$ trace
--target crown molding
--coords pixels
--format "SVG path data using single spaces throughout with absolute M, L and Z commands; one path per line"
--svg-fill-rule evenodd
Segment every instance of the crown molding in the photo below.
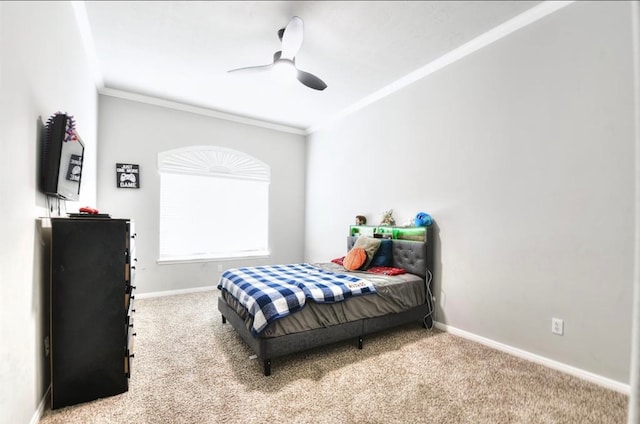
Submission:
M 300 135 L 307 135 L 304 129 L 284 125 L 222 112 L 211 109 L 159 98 L 110 88 L 103 88 L 98 90 L 99 94 L 148 104 L 191 113 L 212 117 L 244 124 Z

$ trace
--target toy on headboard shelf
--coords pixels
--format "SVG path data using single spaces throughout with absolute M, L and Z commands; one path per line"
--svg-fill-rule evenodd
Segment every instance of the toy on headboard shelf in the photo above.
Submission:
M 395 220 L 392 215 L 393 211 L 392 209 L 389 210 L 384 212 L 382 218 L 382 219 L 379 225 L 382 226 L 395 226 Z
M 355 224 L 358 225 L 366 225 L 367 221 L 366 217 L 362 215 L 356 215 L 355 220 Z
M 432 219 L 430 215 L 424 212 L 419 212 L 414 219 L 414 225 L 418 227 L 423 227 L 430 226 L 432 223 Z

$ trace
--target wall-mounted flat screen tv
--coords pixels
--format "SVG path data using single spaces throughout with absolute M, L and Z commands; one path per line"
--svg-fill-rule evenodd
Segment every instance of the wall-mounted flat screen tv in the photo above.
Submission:
M 76 201 L 79 199 L 84 153 L 84 144 L 75 130 L 75 124 L 72 116 L 65 114 L 57 113 L 48 120 L 46 127 L 43 148 L 42 190 L 45 194 L 66 200 Z

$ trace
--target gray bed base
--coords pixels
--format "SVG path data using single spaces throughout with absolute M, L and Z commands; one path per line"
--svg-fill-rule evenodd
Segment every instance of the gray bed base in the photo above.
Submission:
M 427 303 L 403 312 L 334 325 L 329 327 L 321 328 L 270 338 L 254 337 L 246 327 L 243 319 L 220 297 L 218 301 L 218 308 L 222 315 L 223 324 L 228 320 L 241 337 L 254 351 L 263 362 L 263 371 L 265 376 L 269 376 L 271 372 L 271 362 L 274 358 L 334 343 L 352 338 L 358 342 L 358 348 L 363 349 L 363 337 L 368 334 L 416 321 L 421 321 L 426 328 L 431 328 L 432 324 L 430 312 L 431 308 Z
M 363 348 L 363 336 L 412 322 L 421 321 L 426 328 L 432 328 L 432 307 L 430 295 L 430 290 L 426 290 L 427 295 L 424 304 L 399 313 L 388 314 L 383 316 L 368 318 L 321 328 L 270 338 L 254 337 L 246 327 L 244 320 L 220 296 L 218 300 L 218 309 L 222 316 L 223 325 L 228 320 L 241 337 L 254 351 L 263 362 L 264 375 L 268 377 L 271 373 L 271 363 L 274 358 L 346 340 L 352 338 L 357 340 L 359 349 Z M 405 269 L 409 272 L 421 276 L 429 282 L 427 266 L 427 243 L 394 240 L 393 247 L 393 266 Z M 351 249 L 356 238 L 348 237 L 347 248 Z

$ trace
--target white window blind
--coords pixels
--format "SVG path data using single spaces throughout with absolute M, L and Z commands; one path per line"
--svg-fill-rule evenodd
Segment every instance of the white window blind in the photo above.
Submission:
M 160 261 L 189 261 L 233 257 L 265 256 L 269 254 L 268 243 L 269 166 L 241 152 L 214 146 L 192 146 L 187 148 L 173 150 L 159 154 L 158 168 L 160 173 Z

